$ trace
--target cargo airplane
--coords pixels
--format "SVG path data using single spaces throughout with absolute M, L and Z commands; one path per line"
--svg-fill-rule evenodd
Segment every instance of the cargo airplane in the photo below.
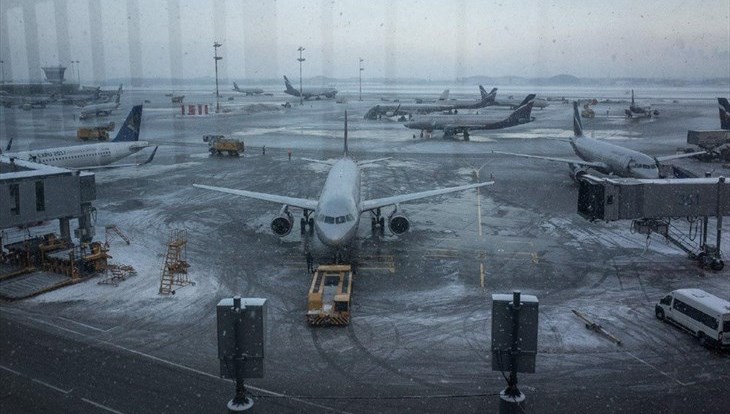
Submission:
M 430 133 L 436 130 L 442 130 L 444 133 L 443 138 L 453 138 L 457 134 L 462 133 L 465 141 L 469 141 L 469 132 L 475 130 L 489 130 L 506 128 L 530 122 L 532 121 L 531 112 L 533 104 L 534 94 L 530 94 L 524 99 L 519 107 L 505 119 L 499 120 L 490 119 L 484 115 L 430 115 L 418 116 L 403 125 L 409 129 L 421 129 L 421 138 L 426 131 Z
M 374 199 L 362 200 L 361 181 L 361 166 L 384 160 L 380 159 L 357 162 L 349 156 L 347 144 L 347 114 L 345 116 L 344 154 L 342 158 L 333 162 L 317 161 L 331 166 L 323 188 L 318 199 L 300 198 L 219 187 L 194 184 L 194 187 L 209 190 L 276 203 L 283 205 L 280 214 L 271 221 L 271 229 L 278 236 L 286 236 L 292 229 L 294 220 L 289 207 L 299 208 L 304 212 L 300 222 L 301 233 L 306 234 L 307 225 L 310 233 L 315 232 L 318 238 L 324 245 L 338 249 L 346 248 L 355 237 L 362 213 L 371 212 L 371 227 L 374 233 L 378 227 L 383 231 L 386 219 L 380 214 L 383 207 L 394 206 L 394 210 L 388 217 L 388 225 L 393 234 L 402 234 L 410 228 L 410 222 L 399 208 L 399 204 L 424 198 L 486 186 L 494 182 L 485 182 Z
M 90 104 L 82 107 L 80 111 L 80 118 L 82 119 L 87 118 L 93 116 L 110 115 L 113 110 L 117 109 L 120 105 L 120 99 L 122 91 L 122 85 L 120 84 L 118 89 L 114 96 L 113 101 L 101 103 Z
M 115 137 L 111 142 L 60 147 L 18 152 L 8 152 L 1 154 L 11 159 L 17 159 L 44 164 L 74 170 L 87 170 L 144 165 L 152 161 L 157 150 L 157 145 L 147 160 L 141 163 L 129 164 L 110 164 L 135 153 L 143 149 L 152 146 L 146 141 L 139 141 L 139 135 L 141 123 L 142 104 L 132 108 L 127 118 Z
M 240 88 L 234 80 L 233 85 L 233 90 L 240 93 L 244 93 L 247 96 L 257 95 L 265 93 L 264 92 L 264 90 L 260 88 Z
M 338 91 L 332 88 L 302 88 L 301 94 L 304 99 L 315 99 L 317 100 L 325 98 L 334 98 Z M 298 97 L 300 96 L 300 91 L 292 86 L 290 82 L 285 75 L 284 78 L 286 89 L 284 92 L 290 95 Z
M 580 159 L 577 160 L 497 151 L 492 151 L 492 153 L 565 163 L 569 165 L 571 178 L 577 181 L 591 169 L 605 174 L 644 179 L 667 178 L 661 176 L 659 167 L 662 162 L 675 159 L 684 158 L 707 153 L 703 151 L 657 157 L 652 157 L 644 153 L 584 136 L 580 114 L 578 108 L 578 103 L 573 101 L 574 116 L 573 120 L 574 136 L 569 142 L 575 153 Z

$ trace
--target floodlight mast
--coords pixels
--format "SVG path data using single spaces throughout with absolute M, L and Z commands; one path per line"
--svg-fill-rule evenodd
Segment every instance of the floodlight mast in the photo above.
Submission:
M 362 65 L 365 59 L 359 58 L 359 101 L 362 101 L 362 72 L 364 69 Z
M 299 62 L 299 67 L 300 88 L 299 93 L 300 91 L 300 105 L 303 105 L 303 98 L 302 77 L 302 62 L 306 60 L 306 59 L 302 57 L 302 53 L 305 49 L 305 48 L 301 46 L 297 49 L 299 52 L 299 58 L 297 59 Z
M 219 93 L 218 70 L 218 61 L 223 58 L 217 55 L 217 51 L 218 47 L 222 46 L 222 44 L 216 41 L 213 45 L 214 49 L 215 72 L 216 94 L 216 113 L 220 112 Z

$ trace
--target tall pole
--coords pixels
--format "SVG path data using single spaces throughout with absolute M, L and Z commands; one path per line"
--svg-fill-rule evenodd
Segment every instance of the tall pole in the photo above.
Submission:
M 72 63 L 76 63 L 77 80 L 78 86 L 79 84 L 79 89 L 81 89 L 80 80 L 80 65 L 79 67 L 80 61 L 78 60 L 74 61 L 72 61 Z
M 5 83 L 5 79 L 4 64 L 5 63 L 4 60 L 0 60 L 0 66 L 2 73 L 2 82 L 0 82 L 0 83 L 4 84 Z
M 361 64 L 365 61 L 361 58 L 359 58 L 359 101 L 362 101 L 362 72 L 364 69 Z
M 217 48 L 223 45 L 217 42 L 214 42 L 213 46 L 214 48 L 215 73 L 216 95 L 216 113 L 220 112 L 219 94 L 218 71 L 218 61 L 223 58 L 217 55 Z
M 306 60 L 306 59 L 302 57 L 302 53 L 305 49 L 305 48 L 301 46 L 297 49 L 299 52 L 299 57 L 297 60 L 299 61 L 300 71 L 300 105 L 303 105 L 303 97 L 302 78 L 302 62 Z

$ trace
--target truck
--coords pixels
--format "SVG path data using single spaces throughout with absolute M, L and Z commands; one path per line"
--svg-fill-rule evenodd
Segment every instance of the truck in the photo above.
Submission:
M 82 140 L 86 141 L 90 139 L 96 139 L 100 141 L 107 141 L 109 138 L 109 133 L 114 130 L 115 126 L 115 122 L 110 122 L 105 125 L 94 126 L 88 127 L 79 127 L 77 130 L 77 137 Z
M 311 285 L 308 294 L 308 299 L 306 319 L 310 326 L 346 326 L 350 322 L 353 273 L 351 265 L 319 265 L 314 271 Z
M 203 140 L 204 142 L 208 143 L 210 155 L 221 155 L 225 153 L 232 156 L 240 156 L 245 150 L 244 143 L 242 140 L 226 138 L 224 135 L 204 135 Z

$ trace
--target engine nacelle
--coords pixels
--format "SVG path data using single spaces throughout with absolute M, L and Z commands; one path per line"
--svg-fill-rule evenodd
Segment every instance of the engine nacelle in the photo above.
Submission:
M 408 231 L 410 227 L 410 222 L 408 218 L 402 213 L 395 210 L 388 218 L 388 224 L 390 231 L 394 234 L 399 235 L 404 233 Z
M 570 177 L 575 181 L 579 181 L 582 177 L 588 173 L 588 170 L 579 166 L 574 164 L 570 164 Z
M 287 235 L 291 232 L 293 225 L 294 220 L 292 214 L 287 210 L 285 210 L 280 213 L 280 215 L 274 218 L 271 223 L 271 228 L 274 234 L 283 237 Z

